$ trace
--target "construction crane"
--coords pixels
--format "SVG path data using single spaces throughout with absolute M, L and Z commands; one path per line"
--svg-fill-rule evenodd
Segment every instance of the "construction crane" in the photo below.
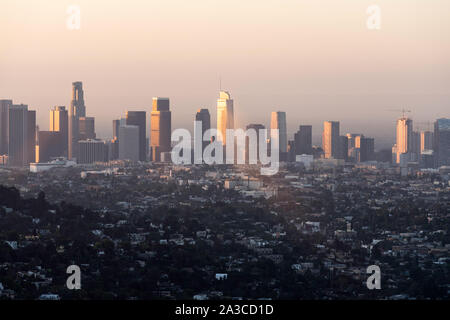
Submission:
M 405 113 L 410 113 L 413 111 L 403 108 L 401 109 L 388 109 L 387 111 L 403 112 L 402 113 L 402 118 L 405 118 Z

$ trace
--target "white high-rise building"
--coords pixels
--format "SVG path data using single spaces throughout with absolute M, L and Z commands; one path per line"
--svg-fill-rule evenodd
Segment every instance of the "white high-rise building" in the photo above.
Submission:
M 221 141 L 223 145 L 226 145 L 226 129 L 234 129 L 234 112 L 233 101 L 229 92 L 224 91 L 220 91 L 219 99 L 217 101 L 217 129 L 219 133 L 220 131 L 221 137 L 219 134 L 218 140 Z
M 130 160 L 135 162 L 139 161 L 139 126 L 131 125 L 124 125 L 119 127 L 119 160 Z

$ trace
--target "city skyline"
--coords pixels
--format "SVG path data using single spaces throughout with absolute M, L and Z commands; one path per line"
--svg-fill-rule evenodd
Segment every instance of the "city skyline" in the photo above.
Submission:
M 42 127 L 47 127 L 48 117 L 42 113 L 55 104 L 69 107 L 67 83 L 80 78 L 88 89 L 86 99 L 91 115 L 98 119 L 97 134 L 104 139 L 110 137 L 110 120 L 119 116 L 123 110 L 148 110 L 152 95 L 170 96 L 174 107 L 173 127 L 192 128 L 191 115 L 201 106 L 214 107 L 220 79 L 223 87 L 229 89 L 235 101 L 236 126 L 242 127 L 253 122 L 269 125 L 269 120 L 264 115 L 278 108 L 288 114 L 288 134 L 290 138 L 297 129 L 295 122 L 313 124 L 313 138 L 316 145 L 321 133 L 318 127 L 326 118 L 342 120 L 342 126 L 357 132 L 364 131 L 388 148 L 394 140 L 393 114 L 385 110 L 395 107 L 407 107 L 414 110 L 413 118 L 417 123 L 447 116 L 450 100 L 449 47 L 450 25 L 444 14 L 450 10 L 449 1 L 377 1 L 383 13 L 381 30 L 368 30 L 366 26 L 368 3 L 347 0 L 337 3 L 330 1 L 300 1 L 280 6 L 273 0 L 264 3 L 231 1 L 214 3 L 171 1 L 170 7 L 165 0 L 146 3 L 131 0 L 126 7 L 117 2 L 95 1 L 78 1 L 81 11 L 81 30 L 66 29 L 67 7 L 70 1 L 15 1 L 5 0 L 0 11 L 0 28 L 9 31 L 0 45 L 0 98 L 14 97 L 17 102 L 26 103 L 38 113 L 37 123 Z M 221 17 L 225 14 L 233 18 L 226 23 Z M 211 122 L 217 122 L 213 111 Z
M 340 117 L 335 118 L 340 123 L 344 123 L 342 133 L 345 134 L 352 132 L 364 131 L 365 135 L 375 138 L 377 142 L 375 150 L 388 149 L 395 143 L 397 134 L 396 124 L 400 118 L 395 116 L 395 113 L 400 114 L 406 109 L 386 109 L 385 113 L 390 115 L 390 119 L 383 124 L 386 125 L 390 122 L 388 128 L 393 134 L 387 133 L 381 128 L 374 128 L 366 127 L 361 130 L 357 130 L 360 126 L 350 126 L 348 119 Z M 95 130 L 92 134 L 84 138 L 90 139 L 95 138 L 108 140 L 114 138 L 114 130 L 111 130 L 111 122 L 117 119 L 110 116 L 108 128 L 99 127 L 98 123 L 104 123 L 106 119 L 95 117 L 95 109 L 89 108 L 91 117 L 79 117 L 77 125 L 79 128 L 80 123 L 87 121 L 91 123 L 89 126 L 91 131 Z M 308 123 L 312 126 L 312 144 L 318 146 L 322 146 L 323 142 L 323 123 L 328 121 L 326 117 L 317 123 L 314 121 L 308 121 L 304 118 L 303 122 Z M 448 117 L 448 113 L 443 116 L 431 119 L 427 118 L 428 121 L 416 121 L 412 115 L 406 118 L 415 122 L 414 130 L 418 132 L 420 137 L 421 132 L 432 132 L 434 129 L 433 124 L 436 119 Z M 64 105 L 60 105 L 52 104 L 60 108 L 65 108 L 70 110 L 71 106 L 74 102 L 73 98 L 76 94 L 77 90 L 81 90 L 82 114 L 86 115 L 86 107 L 84 104 L 84 81 L 76 81 L 72 83 L 72 99 L 69 104 L 69 108 Z M 117 118 L 122 119 L 126 122 L 126 112 L 133 113 L 147 112 L 146 117 L 151 114 L 153 106 L 143 107 L 131 107 L 123 109 Z M 299 125 L 290 119 L 295 118 L 287 114 L 287 137 L 288 141 L 294 140 Z M 48 123 L 43 125 L 36 121 L 36 125 L 42 130 L 52 130 L 51 118 L 42 116 L 40 112 L 28 104 L 30 110 L 32 107 L 36 113 L 36 119 L 43 118 L 49 119 Z M 264 120 L 259 122 L 270 127 L 271 123 L 271 113 L 274 111 L 270 111 L 267 115 L 258 115 Z M 217 119 L 217 111 L 215 106 L 203 107 L 201 109 L 211 110 L 211 122 L 216 123 L 213 119 Z M 148 124 L 145 130 L 147 139 L 151 137 L 151 130 Z M 193 127 L 192 123 L 186 123 L 186 129 L 193 132 Z M 251 119 L 249 122 L 241 125 L 237 125 L 236 128 L 243 128 L 252 123 Z M 2 101 L 17 100 L 6 96 Z M 45 112 L 53 112 L 56 107 L 50 107 Z M 237 119 L 234 116 L 234 122 L 242 123 L 242 119 Z M 227 95 L 231 96 L 230 92 L 220 90 L 219 93 L 223 92 Z M 192 119 L 195 119 L 195 113 L 198 108 L 191 115 Z M 171 116 L 173 124 L 173 117 L 177 118 L 177 114 L 175 113 Z M 380 136 L 380 132 L 385 132 L 384 136 Z M 234 105 L 234 98 L 231 100 Z M 366 119 L 359 119 L 360 122 Z M 414 111 L 407 110 L 413 113 L 414 115 Z M 235 107 L 232 112 L 235 113 Z M 150 125 L 150 116 L 148 122 Z

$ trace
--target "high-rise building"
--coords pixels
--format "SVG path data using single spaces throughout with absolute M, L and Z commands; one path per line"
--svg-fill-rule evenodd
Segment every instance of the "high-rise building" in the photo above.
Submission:
M 134 125 L 124 125 L 119 127 L 119 160 L 130 160 L 135 162 L 139 161 L 139 148 L 140 144 L 139 140 L 140 138 L 139 127 Z
M 393 149 L 395 156 L 395 163 L 400 163 L 401 154 L 406 154 L 412 152 L 413 138 L 413 125 L 412 120 L 404 117 L 397 120 L 396 135 L 396 143 Z
M 357 159 L 358 162 L 372 161 L 375 160 L 375 152 L 374 150 L 375 142 L 374 138 L 371 138 L 365 137 L 361 135 L 359 141 L 359 156 Z
M 196 115 L 195 120 L 198 121 L 202 123 L 202 152 L 203 152 L 206 147 L 210 142 L 211 141 L 203 141 L 203 139 L 205 136 L 206 131 L 207 131 L 212 128 L 211 127 L 211 123 L 209 110 L 205 108 L 206 109 L 198 109 Z
M 353 134 L 347 133 L 346 136 L 348 140 L 348 156 L 352 161 L 357 162 L 362 162 L 375 160 L 374 142 L 374 138 L 368 138 L 361 134 Z
M 450 119 L 445 118 L 437 119 L 434 125 L 434 147 L 435 157 L 436 163 L 438 167 L 443 166 L 450 166 Z
M 348 133 L 346 134 L 348 141 L 348 157 L 352 160 L 356 162 L 359 156 L 358 154 L 359 150 L 359 138 L 360 139 L 362 135 L 353 133 L 354 134 Z M 358 148 L 356 145 L 357 145 L 357 144 L 358 143 Z M 358 138 L 358 142 L 355 140 L 357 140 Z
M 113 120 L 113 140 L 114 138 L 118 139 L 119 135 L 119 128 L 121 124 L 121 120 L 119 119 L 115 119 L 117 120 Z
M 29 146 L 28 141 L 28 126 L 27 122 L 28 114 L 28 105 L 13 105 L 9 108 L 8 143 L 8 149 L 9 153 L 8 164 L 11 166 L 24 166 L 29 163 L 28 150 Z
M 322 144 L 325 158 L 338 158 L 339 152 L 339 145 L 340 127 L 340 123 L 337 121 L 325 121 L 324 126 L 322 140 Z
M 8 153 L 8 142 L 9 126 L 8 128 L 9 120 L 9 109 L 12 105 L 12 100 L 0 100 L 0 155 L 7 155 Z
M 27 164 L 36 162 L 36 142 L 37 138 L 36 129 L 36 111 L 32 110 L 28 110 L 27 117 L 27 155 L 28 159 Z
M 91 140 L 96 138 L 95 127 L 95 118 L 93 117 L 80 117 L 79 120 L 79 140 L 87 140 L 91 139 Z
M 420 134 L 420 153 L 423 153 L 423 151 L 428 150 L 433 150 L 433 132 L 429 131 L 421 131 Z
M 247 125 L 246 130 L 250 130 L 252 129 L 256 131 L 256 144 L 257 142 L 256 151 L 256 160 L 259 161 L 259 156 L 260 138 L 259 134 L 260 130 L 265 130 L 265 126 L 261 124 L 251 124 Z M 245 163 L 247 164 L 251 163 L 249 162 L 250 154 L 250 140 L 248 136 L 246 136 L 245 147 Z
M 50 126 L 49 131 L 53 132 L 57 132 L 61 133 L 58 136 L 61 141 L 57 142 L 58 146 L 56 148 L 60 154 L 56 156 L 60 156 L 67 157 L 68 155 L 68 134 L 69 130 L 68 121 L 68 112 L 64 106 L 54 106 L 50 112 Z
M 278 129 L 279 131 L 278 132 L 279 146 L 280 158 L 279 156 L 280 161 L 286 161 L 287 159 L 287 147 L 288 145 L 287 132 L 286 113 L 281 111 L 276 111 L 278 112 L 272 112 L 271 115 L 271 129 Z
M 295 155 L 307 154 L 311 155 L 312 153 L 312 126 L 310 125 L 301 125 L 300 124 L 298 132 L 294 134 L 294 145 Z
M 88 139 L 79 141 L 79 158 L 77 159 L 78 163 L 83 164 L 91 164 L 97 162 L 108 162 L 109 158 L 108 151 L 108 147 L 105 141 L 96 139 Z
M 413 131 L 412 133 L 411 146 L 411 160 L 416 162 L 417 161 L 419 160 L 420 150 L 420 132 Z
M 147 161 L 146 144 L 147 133 L 146 126 L 146 112 L 144 111 L 128 111 L 126 115 L 126 125 L 134 125 L 139 127 L 139 160 L 142 161 Z
M 63 133 L 59 131 L 39 131 L 37 136 L 36 157 L 36 162 L 43 163 L 49 162 L 53 158 L 59 157 L 63 155 L 63 150 L 64 146 L 61 144 L 62 138 Z
M 347 136 L 339 136 L 338 154 L 337 154 L 336 158 L 338 159 L 342 159 L 346 161 L 348 160 L 348 140 Z
M 226 129 L 234 129 L 234 103 L 229 92 L 225 91 L 220 91 L 218 100 L 217 101 L 217 129 L 220 133 L 218 137 L 218 141 L 222 141 L 222 145 L 226 145 Z
M 69 110 L 69 132 L 68 136 L 69 141 L 68 146 L 68 157 L 71 159 L 77 158 L 78 154 L 79 128 L 79 117 L 86 117 L 86 109 L 84 101 L 84 94 L 82 86 L 82 82 L 72 82 L 72 98 Z
M 171 118 L 170 103 L 169 98 L 154 97 L 153 99 L 151 117 L 151 135 L 150 139 L 151 147 L 152 161 L 158 162 L 161 161 L 161 152 L 171 152 Z M 120 137 L 119 139 L 119 146 L 120 144 Z

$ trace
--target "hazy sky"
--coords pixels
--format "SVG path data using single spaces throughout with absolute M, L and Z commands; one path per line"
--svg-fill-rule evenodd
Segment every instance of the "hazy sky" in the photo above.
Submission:
M 251 123 L 269 124 L 271 110 L 287 111 L 288 130 L 291 135 L 299 124 L 313 124 L 314 136 L 319 137 L 323 120 L 341 120 L 341 133 L 360 132 L 380 138 L 393 138 L 395 120 L 401 113 L 387 110 L 406 107 L 414 111 L 410 116 L 417 122 L 433 121 L 437 117 L 450 117 L 450 1 L 446 0 L 225 0 L 38 0 L 0 0 L 0 98 L 9 98 L 38 111 L 38 122 L 42 130 L 48 130 L 48 112 L 52 105 L 69 105 L 72 81 L 83 81 L 88 116 L 96 116 L 97 132 L 100 137 L 111 137 L 111 120 L 125 114 L 126 110 L 150 110 L 152 96 L 170 97 L 173 126 L 191 128 L 195 111 L 201 107 L 209 107 L 214 124 L 220 76 L 223 88 L 230 91 L 234 100 L 236 122 L 240 125 Z M 70 30 L 66 27 L 67 7 L 73 3 L 81 7 L 81 30 Z M 381 30 L 369 30 L 366 25 L 368 7 L 376 3 L 381 9 Z

